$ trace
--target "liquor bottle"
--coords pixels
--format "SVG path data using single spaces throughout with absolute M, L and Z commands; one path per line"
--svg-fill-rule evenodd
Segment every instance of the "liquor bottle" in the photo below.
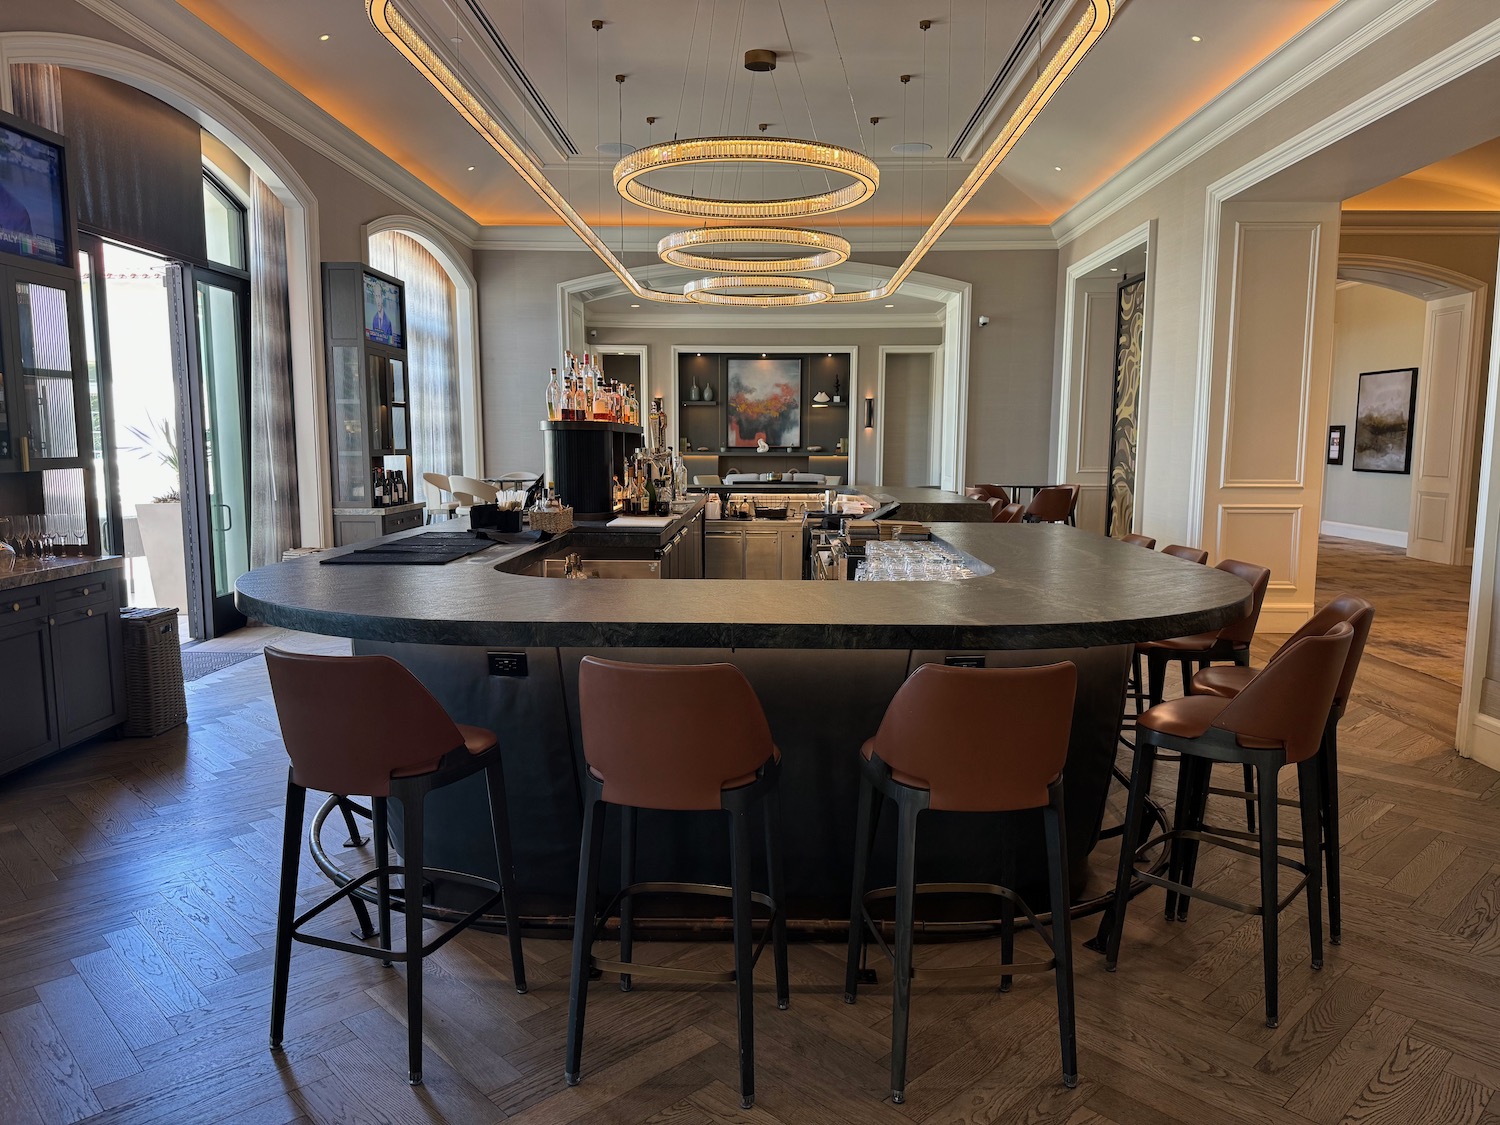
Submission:
M 382 474 L 380 469 L 377 468 L 373 470 L 373 490 L 374 506 L 379 507 L 385 507 L 383 487 Z
M 551 376 L 546 391 L 547 416 L 549 421 L 557 421 L 562 419 L 562 395 L 558 379 L 558 370 L 554 366 L 551 370 Z
M 583 385 L 582 420 L 593 420 L 595 412 L 595 397 L 597 388 L 595 372 L 589 354 L 585 353 L 583 357 L 582 366 Z
M 404 470 L 397 470 L 397 483 L 398 503 L 405 505 L 410 502 L 409 490 Z
M 564 377 L 564 391 L 563 395 L 564 405 L 562 413 L 563 420 L 571 421 L 577 418 L 576 402 L 576 381 L 571 373 Z

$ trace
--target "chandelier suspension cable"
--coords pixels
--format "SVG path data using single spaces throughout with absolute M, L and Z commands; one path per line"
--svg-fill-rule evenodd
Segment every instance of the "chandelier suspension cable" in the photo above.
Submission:
M 623 130 L 623 86 L 626 75 L 616 75 L 617 101 L 617 143 L 622 155 L 624 151 Z M 623 198 L 616 193 L 619 204 L 620 246 L 620 257 L 623 262 L 626 258 L 626 233 L 623 215 Z
M 591 25 L 594 31 L 596 134 L 596 155 L 599 147 L 603 142 L 602 109 L 602 98 L 600 64 L 600 34 L 605 22 L 600 19 L 594 19 Z M 595 189 L 597 221 L 603 221 L 601 176 L 597 172 L 593 177 Z
M 918 145 L 926 143 L 927 132 L 927 114 L 926 91 L 929 85 L 931 72 L 928 63 L 928 33 L 932 21 L 924 19 L 919 24 L 922 46 L 922 72 L 920 76 L 921 120 L 921 132 L 918 139 Z M 926 171 L 920 150 L 916 155 L 919 171 L 917 190 L 917 210 L 919 218 L 927 213 L 925 207 Z
M 811 139 L 819 141 L 817 126 L 810 101 L 807 95 L 798 52 L 792 39 L 782 0 L 777 0 L 778 12 L 788 50 L 797 79 L 805 111 L 808 117 Z M 852 90 L 839 48 L 836 33 L 833 37 L 835 52 L 839 56 L 847 93 L 852 109 L 854 104 Z M 841 213 L 836 220 L 839 235 L 848 241 L 848 233 L 845 229 L 843 217 Z M 863 132 L 856 113 L 855 117 L 861 152 L 866 153 Z M 825 191 L 832 191 L 832 184 L 827 171 L 823 175 Z M 827 0 L 824 0 L 824 12 L 828 15 Z M 831 16 L 828 22 L 832 33 Z M 778 86 L 778 106 L 780 98 Z

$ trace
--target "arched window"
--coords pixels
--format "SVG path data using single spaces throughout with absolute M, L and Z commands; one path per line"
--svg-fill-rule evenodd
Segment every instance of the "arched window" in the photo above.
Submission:
M 403 280 L 406 294 L 413 479 L 420 480 L 424 471 L 452 475 L 464 471 L 460 413 L 457 291 L 441 263 L 414 238 L 397 230 L 384 230 L 369 235 L 369 265 Z

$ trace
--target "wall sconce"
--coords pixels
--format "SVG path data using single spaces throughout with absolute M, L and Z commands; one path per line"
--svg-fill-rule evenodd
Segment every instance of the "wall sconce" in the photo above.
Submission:
M 864 401 L 865 408 L 864 417 L 864 429 L 868 431 L 874 429 L 874 401 L 873 396 L 868 396 Z

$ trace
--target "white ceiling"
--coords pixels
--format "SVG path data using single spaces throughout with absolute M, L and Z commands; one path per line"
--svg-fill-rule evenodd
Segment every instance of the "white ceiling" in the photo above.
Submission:
M 428 23 L 453 39 L 466 67 L 545 163 L 551 181 L 597 229 L 662 225 L 662 216 L 621 204 L 607 178 L 614 159 L 595 152 L 598 143 L 641 144 L 680 135 L 767 130 L 768 135 L 810 136 L 864 150 L 881 164 L 882 187 L 873 203 L 830 217 L 827 226 L 851 236 L 874 228 L 917 235 L 968 171 L 966 161 L 945 159 L 1030 17 L 1036 0 L 544 0 L 472 0 L 412 0 Z M 964 214 L 957 225 L 1048 224 L 1337 2 L 1329 0 L 1128 0 L 1112 27 Z M 358 0 L 178 0 L 182 5 L 341 122 L 405 166 L 482 225 L 555 226 L 557 219 L 370 25 Z M 489 21 L 579 154 L 565 158 L 486 54 L 475 12 Z M 742 68 L 743 52 L 768 47 L 782 56 L 774 74 L 753 76 Z M 918 139 L 934 147 L 925 158 L 901 157 L 890 146 Z M 740 189 L 759 191 L 758 171 Z

